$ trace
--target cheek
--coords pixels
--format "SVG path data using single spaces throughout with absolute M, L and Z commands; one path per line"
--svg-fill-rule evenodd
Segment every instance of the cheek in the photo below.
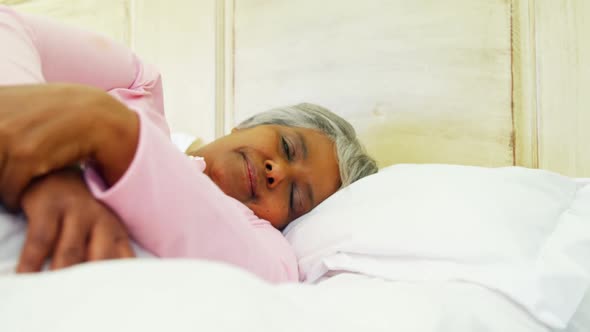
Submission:
M 239 187 L 238 183 L 235 179 L 240 178 L 239 169 L 231 166 L 239 165 L 239 162 L 229 157 L 212 160 L 207 165 L 205 172 L 215 184 L 223 190 L 228 195 L 240 200 L 241 198 L 237 196 L 238 188 Z
M 250 209 L 260 218 L 269 221 L 276 228 L 282 229 L 287 224 L 288 214 L 288 207 L 284 205 L 284 203 L 277 200 L 271 199 L 267 199 L 262 202 L 258 202 L 255 204 L 247 204 Z

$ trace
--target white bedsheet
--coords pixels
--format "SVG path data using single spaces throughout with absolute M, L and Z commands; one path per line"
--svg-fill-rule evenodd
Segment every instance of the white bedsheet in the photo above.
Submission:
M 190 261 L 132 260 L 89 264 L 66 270 L 29 276 L 5 276 L 0 279 L 0 328 L 4 331 L 201 331 L 395 331 L 431 332 L 512 331 L 540 332 L 548 330 L 497 293 L 472 285 L 459 283 L 419 284 L 389 282 L 351 274 L 341 274 L 316 285 L 269 285 L 244 272 L 222 264 Z

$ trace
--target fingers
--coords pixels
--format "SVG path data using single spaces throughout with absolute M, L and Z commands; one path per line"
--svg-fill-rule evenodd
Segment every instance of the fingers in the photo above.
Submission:
M 60 216 L 53 210 L 35 210 L 26 212 L 29 222 L 25 243 L 18 262 L 17 269 L 17 273 L 37 272 L 41 270 L 46 259 L 51 253 L 57 240 L 60 228 Z
M 133 257 L 134 255 L 126 230 L 115 213 L 92 197 L 78 169 L 65 169 L 37 179 L 27 189 L 21 201 L 23 211 L 27 217 L 29 224 L 26 239 L 16 272 L 32 272 L 41 270 L 46 259 L 52 257 L 51 269 L 63 268 L 89 260 L 95 260 Z
M 134 258 L 135 254 L 133 250 L 130 242 L 128 238 L 126 237 L 125 241 L 120 241 L 120 242 L 117 247 L 118 257 L 116 258 Z
M 78 214 L 71 214 L 65 216 L 57 245 L 53 254 L 52 261 L 50 268 L 53 270 L 68 267 L 83 262 L 86 258 L 86 251 L 87 240 L 89 235 L 91 224 Z
M 112 218 L 106 218 L 94 224 L 88 247 L 87 261 L 92 261 L 108 259 L 125 258 L 129 258 L 135 256 L 131 247 L 129 239 L 126 232 L 116 219 Z
M 116 219 L 104 218 L 96 222 L 89 220 L 84 220 L 77 216 L 66 215 L 66 219 L 61 222 L 57 221 L 60 216 L 46 216 L 45 220 L 39 219 L 31 219 L 24 248 L 17 269 L 17 273 L 37 272 L 41 270 L 46 259 L 52 255 L 52 261 L 50 269 L 54 270 L 68 267 L 86 261 L 93 261 L 111 259 L 135 257 L 130 241 L 125 231 Z

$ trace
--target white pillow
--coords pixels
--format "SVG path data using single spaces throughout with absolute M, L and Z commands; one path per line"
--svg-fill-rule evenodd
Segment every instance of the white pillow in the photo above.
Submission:
M 177 148 L 183 152 L 184 153 L 188 148 L 197 138 L 197 137 L 191 135 L 184 132 L 173 132 L 170 136 L 171 140 Z
M 565 327 L 578 306 L 590 283 L 590 185 L 579 184 L 572 179 L 548 172 L 515 167 L 494 169 L 451 165 L 397 165 L 382 170 L 338 192 L 287 228 L 284 235 L 296 250 L 302 276 L 308 282 L 314 282 L 330 271 L 349 271 L 393 280 L 422 281 L 460 280 L 477 284 L 499 291 L 522 305 L 541 321 L 556 328 Z

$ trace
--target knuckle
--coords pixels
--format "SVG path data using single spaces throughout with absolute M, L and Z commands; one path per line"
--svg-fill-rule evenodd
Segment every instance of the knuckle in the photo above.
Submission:
M 92 260 L 101 260 L 110 259 L 114 257 L 115 248 L 112 244 L 108 243 L 110 244 L 102 244 L 102 246 L 98 248 L 95 248 L 95 249 L 92 255 Z
M 50 247 L 52 246 L 53 242 L 52 238 L 48 233 L 41 230 L 36 230 L 31 233 L 29 244 L 32 250 L 36 251 L 40 251 Z
M 100 203 L 93 201 L 96 203 L 93 207 L 96 218 L 95 218 L 97 222 L 106 228 L 111 229 L 116 228 L 117 224 L 117 219 L 111 210 Z
M 60 192 L 60 195 L 58 199 L 52 201 L 53 204 L 63 210 L 67 209 L 69 215 L 74 216 L 76 220 L 82 221 L 86 219 L 80 217 L 87 213 L 91 215 L 92 211 L 85 206 L 78 196 L 73 193 L 65 192 Z
M 44 232 L 44 233 L 60 224 L 65 214 L 63 207 L 63 203 L 60 199 L 59 193 L 54 192 L 43 186 L 43 183 L 39 183 L 27 188 L 23 196 L 22 202 L 23 210 L 28 219 L 28 222 L 33 232 Z
M 86 225 L 93 230 L 100 225 L 102 221 L 101 218 L 102 216 L 99 210 L 96 209 L 93 203 L 86 200 L 80 201 L 76 197 L 72 197 L 72 202 L 75 202 L 75 206 L 77 206 L 79 223 Z
M 111 221 L 110 224 L 109 230 L 112 235 L 112 239 L 115 244 L 119 244 L 124 243 L 129 241 L 129 237 L 127 232 L 126 231 L 120 223 L 116 221 Z
M 81 260 L 83 257 L 83 251 L 81 247 L 77 246 L 69 246 L 65 248 L 59 253 L 60 259 L 61 259 L 67 262 L 73 262 Z
M 115 246 L 123 245 L 129 243 L 130 239 L 128 234 L 126 230 L 114 215 L 110 211 L 106 210 L 102 213 L 109 218 L 102 218 L 97 222 L 102 224 L 102 230 L 107 234 L 109 238 L 111 243 Z
M 113 243 L 116 245 L 124 244 L 129 242 L 129 238 L 127 234 L 124 232 L 120 231 L 116 231 L 113 238 Z
M 33 141 L 27 140 L 22 141 L 18 141 L 13 143 L 8 146 L 7 153 L 10 159 L 14 160 L 16 162 L 23 163 L 20 165 L 29 165 L 29 169 L 33 168 L 32 165 L 38 166 L 34 168 L 44 167 L 42 165 L 46 163 L 38 163 L 35 161 L 37 157 L 39 149 L 39 144 Z

